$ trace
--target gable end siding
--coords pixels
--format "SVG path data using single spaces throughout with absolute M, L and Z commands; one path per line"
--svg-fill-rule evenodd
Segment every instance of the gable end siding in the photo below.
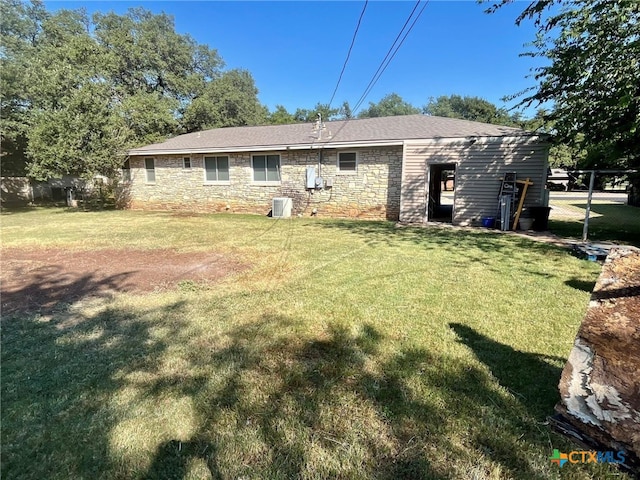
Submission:
M 500 182 L 506 172 L 516 172 L 518 180 L 529 178 L 534 184 L 528 188 L 524 206 L 544 205 L 548 148 L 547 144 L 528 138 L 505 138 L 503 139 L 481 139 L 472 144 L 466 139 L 439 141 L 412 142 L 405 146 L 400 220 L 406 222 L 422 222 L 426 221 L 427 175 L 429 165 L 451 163 L 456 165 L 456 176 L 453 223 L 457 225 L 479 225 L 483 216 L 496 216 Z

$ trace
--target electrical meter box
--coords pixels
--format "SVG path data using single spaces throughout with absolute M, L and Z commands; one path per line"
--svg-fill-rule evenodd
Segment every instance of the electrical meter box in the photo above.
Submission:
M 318 189 L 322 189 L 324 186 L 324 182 L 322 177 L 319 177 L 315 178 L 315 188 Z
M 316 184 L 315 182 L 316 176 L 315 171 L 315 167 L 307 167 L 306 172 L 306 188 L 308 189 L 312 189 L 316 188 Z

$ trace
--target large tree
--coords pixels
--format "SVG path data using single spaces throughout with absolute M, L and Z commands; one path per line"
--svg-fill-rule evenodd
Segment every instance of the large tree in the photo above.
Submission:
M 358 118 L 367 118 L 391 116 L 416 114 L 420 113 L 420 109 L 403 100 L 401 96 L 395 93 L 389 93 L 377 103 L 369 102 L 369 106 L 358 114 Z
M 517 24 L 526 19 L 532 19 L 540 29 L 534 44 L 535 49 L 527 55 L 545 58 L 545 64 L 533 70 L 537 85 L 521 95 L 521 106 L 551 102 L 553 106 L 545 118 L 552 122 L 557 140 L 589 152 L 585 161 L 591 168 L 640 168 L 640 2 L 633 0 L 537 0 L 530 3 L 517 19 Z M 640 176 L 633 178 L 635 194 L 630 196 L 630 201 L 640 204 Z M 504 0 L 488 10 L 492 11 L 511 0 Z
M 200 96 L 196 97 L 185 109 L 183 120 L 184 127 L 189 132 L 209 128 L 215 128 L 233 126 L 258 125 L 266 121 L 268 111 L 259 101 L 257 96 L 258 92 L 253 78 L 248 71 L 238 69 L 225 72 L 221 77 L 208 83 Z
M 499 108 L 492 103 L 479 97 L 469 96 L 452 95 L 448 96 L 441 96 L 437 98 L 431 98 L 427 104 L 423 109 L 424 113 L 429 115 L 463 119 L 493 124 L 506 125 L 510 126 L 516 124 L 519 119 L 509 115 L 505 109 Z
M 27 141 L 26 134 L 28 130 L 28 115 L 30 107 L 30 101 L 27 91 L 29 80 L 25 73 L 33 60 L 38 34 L 41 28 L 41 24 L 48 16 L 42 3 L 37 0 L 28 5 L 18 0 L 1 0 L 0 5 L 0 123 L 2 170 L 2 175 L 24 175 L 26 171 L 25 156 Z
M 113 176 L 119 168 L 128 148 L 160 140 L 183 131 L 183 125 L 191 121 L 194 128 L 208 126 L 210 118 L 202 118 L 203 102 L 208 99 L 217 116 L 215 126 L 257 123 L 264 117 L 265 110 L 257 101 L 255 85 L 248 72 L 236 71 L 222 73 L 222 61 L 216 51 L 205 45 L 199 45 L 189 36 L 176 33 L 172 17 L 164 14 L 157 15 L 142 9 L 131 9 L 125 15 L 97 13 L 90 19 L 83 10 L 60 10 L 49 15 L 39 1 L 25 3 L 19 0 L 0 0 L 0 55 L 2 151 L 3 172 L 26 173 L 35 178 L 44 179 L 70 174 L 88 178 L 96 174 Z M 26 151 L 27 168 L 17 168 Z
M 283 105 L 276 105 L 276 109 L 268 114 L 267 121 L 268 123 L 273 125 L 292 124 L 296 122 L 294 115 L 289 112 Z
M 297 122 L 315 122 L 318 118 L 318 114 L 320 114 L 323 121 L 336 120 L 339 116 L 341 108 L 333 108 L 328 104 L 319 103 L 312 109 L 306 109 L 298 108 L 294 114 L 294 120 Z

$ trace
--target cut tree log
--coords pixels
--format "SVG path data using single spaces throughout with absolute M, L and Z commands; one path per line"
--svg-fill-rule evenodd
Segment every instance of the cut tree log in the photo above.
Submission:
M 590 303 L 561 376 L 559 387 L 561 399 L 554 410 L 558 413 L 551 424 L 565 434 L 597 450 L 605 449 L 625 452 L 625 466 L 638 474 L 640 454 L 640 250 L 619 248 L 611 250 L 604 264 L 599 278 L 593 290 Z

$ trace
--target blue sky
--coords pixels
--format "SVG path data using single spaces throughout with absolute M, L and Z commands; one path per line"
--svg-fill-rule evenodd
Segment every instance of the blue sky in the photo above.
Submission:
M 290 1 L 284 2 L 264 1 L 188 2 L 155 1 L 137 2 L 113 1 L 47 1 L 48 10 L 84 8 L 90 13 L 97 11 L 124 13 L 129 7 L 142 6 L 156 13 L 165 12 L 174 17 L 177 32 L 190 34 L 195 40 L 218 50 L 228 68 L 245 68 L 251 72 L 258 88 L 260 100 L 272 110 L 280 103 L 292 112 L 297 108 L 311 108 L 318 102 L 329 102 L 350 44 L 364 1 Z M 386 94 L 394 92 L 416 106 L 423 106 L 432 97 L 454 94 L 483 97 L 499 106 L 513 106 L 500 101 L 503 96 L 515 93 L 535 84 L 533 78 L 526 78 L 532 67 L 540 64 L 540 60 L 519 56 L 535 36 L 535 29 L 531 22 L 516 26 L 514 20 L 527 4 L 519 0 L 491 15 L 483 13 L 486 6 L 469 1 L 431 1 L 385 72 L 364 102 L 363 107 L 370 101 L 377 102 Z M 362 94 L 414 6 L 415 2 L 397 1 L 391 2 L 369 1 L 348 65 L 333 104 L 337 106 L 347 99 L 353 107 Z M 526 114 L 534 114 L 531 108 Z

